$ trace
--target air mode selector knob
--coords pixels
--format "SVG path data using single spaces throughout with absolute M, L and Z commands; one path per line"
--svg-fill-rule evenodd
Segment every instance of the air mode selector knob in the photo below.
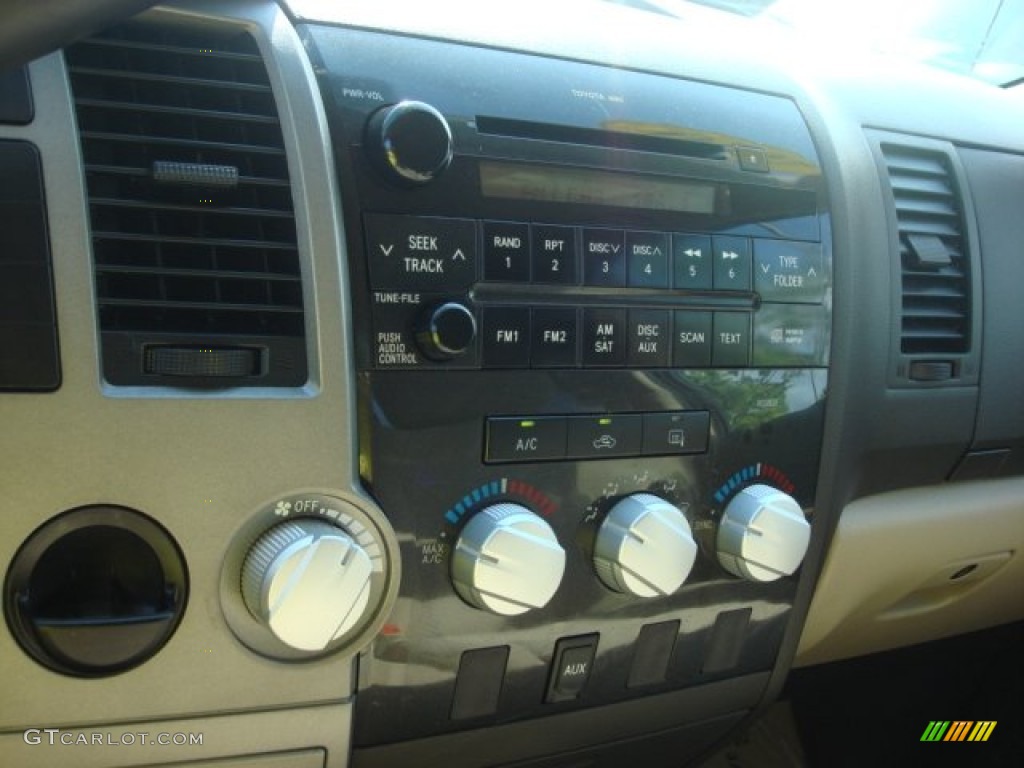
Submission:
M 792 574 L 800 565 L 806 553 L 810 537 L 810 527 L 800 506 L 790 495 L 768 485 L 756 484 L 741 490 L 726 506 L 718 529 L 717 540 L 718 559 L 721 565 L 732 574 L 752 581 L 767 582 Z
M 344 529 L 330 523 L 314 519 L 299 518 L 276 526 L 265 532 L 251 547 L 244 561 L 242 571 L 242 597 L 251 614 L 265 624 L 279 640 L 296 650 L 313 652 L 324 650 L 332 640 L 341 637 L 364 619 L 369 610 L 373 564 L 369 555 Z
M 453 158 L 453 146 L 451 130 L 444 116 L 432 106 L 418 101 L 403 101 L 379 110 L 372 115 L 367 124 L 365 142 L 372 161 L 392 181 L 407 186 L 428 184 L 448 168 Z
M 420 318 L 416 328 L 416 341 L 423 353 L 431 359 L 441 361 L 452 359 L 461 355 L 470 349 L 476 337 L 477 325 L 472 311 L 459 302 L 446 302 L 431 308 Z
M 691 571 L 698 550 L 688 522 L 681 509 L 661 498 L 645 492 L 624 497 L 613 506 L 599 528 L 594 545 L 593 560 L 598 577 L 609 589 L 643 598 L 669 595 L 679 589 Z
M 467 602 L 475 607 L 508 617 L 546 606 L 560 586 L 565 567 L 565 554 L 549 524 L 545 520 L 524 507 L 513 503 L 501 503 L 486 508 L 475 514 L 463 528 L 454 547 L 451 563 L 451 578 L 456 591 Z

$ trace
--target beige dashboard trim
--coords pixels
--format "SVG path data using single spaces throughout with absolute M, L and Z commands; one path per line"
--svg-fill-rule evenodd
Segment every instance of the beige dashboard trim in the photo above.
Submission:
M 1024 477 L 990 481 L 938 486 L 882 494 L 854 501 L 843 510 L 804 628 L 795 664 L 805 666 L 879 651 L 971 631 L 1024 618 Z

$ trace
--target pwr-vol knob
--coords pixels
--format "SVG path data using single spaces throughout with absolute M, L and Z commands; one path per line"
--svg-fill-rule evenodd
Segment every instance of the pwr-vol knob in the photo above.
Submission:
M 376 111 L 367 123 L 365 141 L 372 161 L 391 181 L 404 186 L 418 186 L 430 183 L 447 169 L 453 159 L 453 143 L 451 131 L 445 117 L 429 104 L 416 101 L 403 101 Z
M 565 567 L 565 554 L 549 524 L 545 520 L 524 507 L 513 503 L 501 503 L 486 508 L 474 515 L 463 528 L 454 547 L 451 562 L 451 578 L 456 591 L 469 605 L 501 615 L 512 616 L 542 607 L 550 601 L 560 585 Z
M 795 499 L 781 491 L 768 485 L 758 484 L 745 488 L 730 501 L 724 511 L 717 535 L 718 562 L 731 574 L 754 581 L 767 582 L 792 574 L 800 565 L 806 553 L 810 537 L 810 528 L 802 509 Z
M 332 641 L 344 635 L 365 619 L 370 607 L 371 579 L 373 564 L 367 551 L 343 529 L 330 523 L 314 519 L 301 518 L 277 525 L 264 533 L 251 547 L 244 561 L 242 576 L 242 594 L 246 605 L 253 616 L 266 625 L 279 640 L 295 650 L 315 652 L 324 650 Z
M 667 501 L 651 494 L 639 493 L 624 498 L 614 505 L 599 528 L 594 545 L 593 560 L 598 577 L 609 589 L 643 598 L 672 594 L 679 589 L 691 571 L 697 550 L 688 521 L 680 509 Z

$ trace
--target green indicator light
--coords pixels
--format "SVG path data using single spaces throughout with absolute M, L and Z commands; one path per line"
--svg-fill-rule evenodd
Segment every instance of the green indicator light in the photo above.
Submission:
M 612 419 L 610 418 L 601 418 L 598 422 L 600 426 L 608 426 L 612 424 Z
M 522 428 L 531 428 L 535 426 L 536 422 L 531 420 L 521 421 L 519 426 Z

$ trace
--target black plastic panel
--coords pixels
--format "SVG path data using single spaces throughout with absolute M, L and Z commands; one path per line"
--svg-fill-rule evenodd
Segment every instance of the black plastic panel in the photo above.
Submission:
M 360 382 L 366 408 L 361 436 L 363 469 L 371 490 L 400 534 L 404 571 L 399 602 L 389 627 L 363 660 L 356 712 L 356 744 L 366 746 L 611 702 L 773 668 L 797 583 L 794 577 L 763 585 L 737 580 L 716 565 L 714 537 L 722 507 L 739 488 L 757 481 L 784 487 L 805 507 L 813 505 L 824 408 L 825 370 L 804 371 L 522 372 L 378 372 L 361 374 Z M 666 408 L 710 412 L 709 452 L 697 455 L 491 465 L 481 462 L 486 417 L 494 413 L 537 414 L 640 411 Z M 453 592 L 448 571 L 449 550 L 460 526 L 474 511 L 503 500 L 520 503 L 544 515 L 567 551 L 566 576 L 549 605 L 520 617 L 504 618 L 468 606 Z M 597 520 L 621 496 L 642 491 L 665 497 L 685 509 L 702 551 L 684 588 L 670 597 L 642 601 L 606 590 L 595 577 L 589 554 Z M 465 650 L 510 645 L 507 674 L 495 716 L 456 722 L 449 718 L 460 660 Z M 543 704 L 556 640 L 591 632 L 601 636 L 590 682 L 578 698 L 555 704 Z M 643 624 L 678 620 L 682 626 L 663 682 L 640 688 L 627 687 L 636 643 Z M 723 652 L 712 634 L 719 613 L 739 607 L 750 609 L 749 625 L 727 637 L 729 665 L 719 662 Z
M 1020 286 L 1024 285 L 1024 261 L 1021 257 L 1021 245 L 1024 241 L 1024 219 L 1019 215 L 1018 204 L 1024 194 L 1024 156 L 960 148 L 958 152 L 972 190 L 983 258 L 984 324 L 985 346 L 983 350 L 977 424 L 973 447 L 978 450 L 1007 448 L 1012 450 L 999 467 L 1000 474 L 1016 474 L 1024 471 L 1024 314 L 1021 309 Z
M 60 386 L 60 369 L 51 263 L 40 161 L 36 148 L 30 143 L 18 141 L 0 141 L 0 230 L 4 239 L 0 249 L 0 391 L 52 391 Z
M 23 67 L 18 67 L 4 71 L 0 71 L 0 123 L 23 125 L 30 123 L 34 116 L 34 107 L 27 68 Z
M 345 208 L 359 386 L 361 472 L 364 482 L 394 526 L 402 543 L 403 581 L 390 625 L 361 661 L 354 742 L 364 755 L 398 755 L 385 747 L 457 733 L 502 723 L 546 722 L 563 712 L 626 709 L 648 696 L 693 691 L 695 703 L 716 683 L 769 672 L 775 667 L 800 576 L 760 584 L 739 580 L 718 566 L 715 539 L 723 509 L 740 489 L 760 481 L 784 489 L 809 510 L 816 494 L 831 332 L 831 244 L 823 179 L 808 130 L 794 104 L 782 98 L 664 77 L 499 51 L 336 28 L 308 28 L 306 41 L 319 64 Z M 488 505 L 515 502 L 545 518 L 566 552 L 565 576 L 550 603 L 511 619 L 471 607 L 454 592 L 449 574 L 451 548 L 465 522 Z M 647 601 L 613 592 L 598 581 L 591 558 L 597 528 L 615 502 L 638 491 L 663 497 L 683 509 L 700 547 L 697 563 L 682 589 Z M 454 161 L 438 179 L 420 188 L 396 185 L 377 170 L 367 132 L 378 109 L 405 100 L 425 101 L 444 115 L 452 129 Z M 439 355 L 429 310 L 456 301 L 473 314 L 480 332 L 460 356 Z M 509 648 L 501 690 L 490 678 L 487 699 L 466 708 L 460 666 L 483 651 Z M 692 718 L 671 718 L 662 729 L 721 715 L 711 695 Z M 760 689 L 733 701 L 730 713 L 755 707 Z M 527 758 L 522 750 L 493 762 Z M 559 678 L 585 673 L 585 684 Z M 590 745 L 614 735 L 589 734 Z

